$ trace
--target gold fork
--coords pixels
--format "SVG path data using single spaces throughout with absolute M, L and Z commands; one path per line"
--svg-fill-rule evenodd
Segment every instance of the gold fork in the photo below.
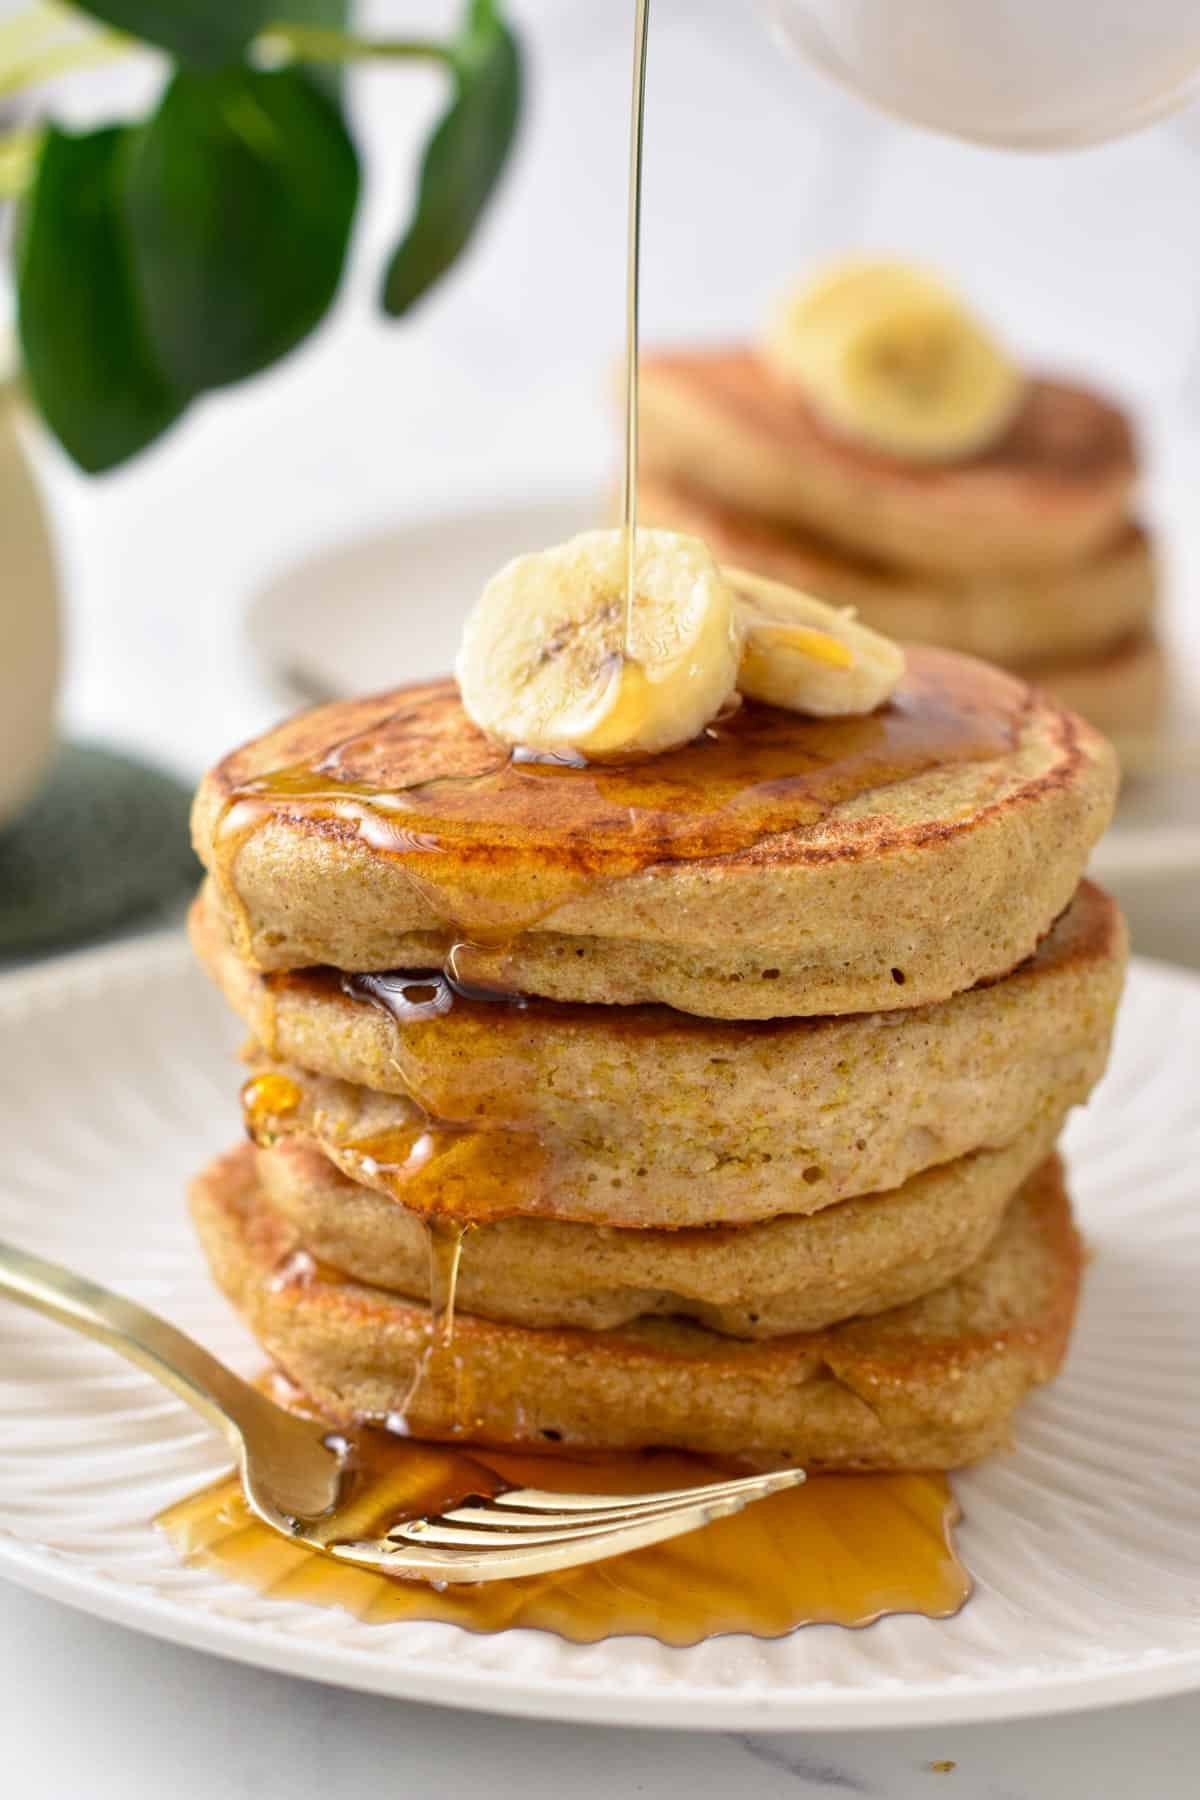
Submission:
M 664 1541 L 741 1510 L 751 1502 L 805 1481 L 803 1470 L 787 1469 L 688 1488 L 626 1495 L 559 1493 L 525 1487 L 470 1497 L 444 1513 L 397 1523 L 380 1538 L 338 1540 L 339 1515 L 354 1441 L 278 1406 L 171 1324 L 135 1303 L 59 1265 L 0 1242 L 0 1292 L 102 1343 L 142 1368 L 183 1399 L 220 1432 L 232 1450 L 249 1507 L 268 1526 L 321 1552 L 397 1576 L 443 1582 L 481 1582 L 570 1568 Z

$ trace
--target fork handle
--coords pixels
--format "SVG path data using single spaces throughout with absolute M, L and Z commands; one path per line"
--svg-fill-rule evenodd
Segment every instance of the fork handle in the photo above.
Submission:
M 151 1311 L 62 1266 L 0 1240 L 0 1293 L 100 1342 L 149 1373 L 217 1427 L 241 1460 L 243 1431 L 263 1416 L 263 1410 L 278 1411 L 272 1403 L 188 1336 Z

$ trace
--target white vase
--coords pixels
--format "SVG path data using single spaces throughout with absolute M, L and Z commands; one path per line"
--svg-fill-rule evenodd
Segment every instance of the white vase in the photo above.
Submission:
M 58 588 L 53 552 L 43 505 L 22 444 L 24 406 L 11 367 L 5 368 L 4 347 L 0 342 L 0 831 L 22 810 L 35 793 L 53 754 L 55 735 L 55 705 L 60 663 L 60 621 Z

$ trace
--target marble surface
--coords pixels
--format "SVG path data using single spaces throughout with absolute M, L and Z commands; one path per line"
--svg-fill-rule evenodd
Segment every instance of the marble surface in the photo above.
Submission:
M 438 300 L 403 329 L 384 325 L 369 308 L 379 257 L 396 219 L 410 142 L 438 98 L 431 84 L 411 108 L 379 74 L 360 85 L 361 120 L 377 154 L 347 291 L 330 326 L 302 356 L 196 412 L 160 449 L 104 482 L 85 483 L 45 446 L 40 458 L 58 527 L 72 641 L 64 711 L 69 728 L 152 754 L 186 776 L 278 712 L 281 699 L 248 656 L 240 623 L 248 594 L 303 550 L 451 502 L 591 485 L 611 466 L 605 371 L 620 337 L 621 146 L 627 58 L 625 9 L 524 0 L 541 81 L 519 165 L 482 244 Z M 847 1736 L 712 1738 L 490 1720 L 319 1688 L 158 1644 L 0 1583 L 0 1793 L 28 1800 L 135 1800 L 174 1792 L 186 1800 L 316 1800 L 344 1794 L 618 1797 L 686 1792 L 696 1800 L 816 1794 L 1004 1800 L 1182 1800 L 1197 1793 L 1200 1697 L 1030 1724 Z M 857 113 L 845 99 L 779 64 L 726 0 L 696 0 L 663 11 L 651 61 L 646 331 L 713 335 L 745 327 L 781 275 L 847 240 L 885 242 L 965 267 L 1015 337 L 1042 357 L 1097 370 L 1160 410 L 1176 403 L 1194 356 L 1196 268 L 1177 220 L 1181 141 L 1167 130 L 1113 149 L 1036 161 L 940 146 Z M 1196 941 L 1191 885 L 1175 909 L 1177 948 Z M 1149 896 L 1139 940 L 1148 950 L 1162 899 Z M 700 162 L 704 137 L 722 150 Z
M 684 1794 L 691 1800 L 779 1800 L 820 1795 L 851 1800 L 1130 1800 L 1193 1800 L 1200 1752 L 1200 1698 L 1185 1697 L 1077 1717 L 1000 1725 L 862 1734 L 735 1736 L 572 1727 L 461 1714 L 326 1688 L 240 1667 L 125 1632 L 0 1583 L 0 1717 L 3 1721 L 2 1793 L 27 1800 L 145 1800 L 171 1793 L 185 1800 L 326 1800 L 396 1793 L 413 1800 L 476 1795 L 483 1800 L 616 1800 Z

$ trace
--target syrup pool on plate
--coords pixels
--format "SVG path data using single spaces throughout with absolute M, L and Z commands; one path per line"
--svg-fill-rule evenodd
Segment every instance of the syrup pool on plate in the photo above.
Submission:
M 434 1587 L 353 1567 L 288 1540 L 253 1518 L 233 1475 L 175 1504 L 157 1520 L 183 1560 L 276 1599 L 344 1609 L 365 1622 L 444 1621 L 486 1634 L 517 1627 L 543 1630 L 582 1644 L 622 1635 L 645 1635 L 676 1647 L 733 1632 L 773 1639 L 813 1622 L 862 1627 L 889 1613 L 914 1613 L 941 1619 L 960 1610 L 972 1586 L 951 1541 L 959 1511 L 946 1477 L 934 1474 L 823 1474 L 679 1539 L 573 1570 L 489 1583 Z M 661 1451 L 574 1457 L 423 1444 L 374 1430 L 358 1434 L 364 1457 L 353 1521 L 354 1535 L 381 1534 L 390 1522 L 449 1507 L 470 1494 L 530 1484 L 558 1491 L 643 1492 L 722 1479 L 740 1471 L 729 1461 Z

